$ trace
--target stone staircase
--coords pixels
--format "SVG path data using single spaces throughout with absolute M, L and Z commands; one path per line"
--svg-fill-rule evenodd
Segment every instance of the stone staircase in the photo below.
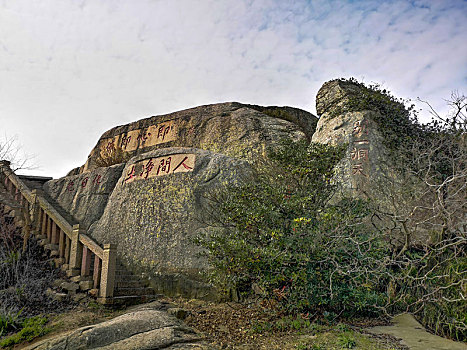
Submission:
M 23 230 L 23 235 L 27 232 L 33 236 L 44 249 L 50 259 L 50 263 L 61 269 L 66 276 L 54 283 L 54 287 L 62 292 L 66 292 L 69 297 L 74 297 L 78 294 L 86 293 L 102 303 L 115 305 L 132 304 L 153 300 L 158 297 L 155 291 L 150 287 L 148 282 L 132 273 L 118 260 L 115 246 L 106 245 L 102 247 L 83 232 L 72 216 L 46 195 L 42 190 L 42 186 L 49 178 L 26 176 L 16 176 L 12 171 L 8 172 L 8 165 L 3 162 L 0 165 L 0 208 L 3 212 L 5 219 Z M 67 233 L 63 227 L 68 228 Z
M 156 299 L 159 295 L 150 287 L 148 282 L 140 277 L 133 274 L 134 273 L 129 272 L 127 268 L 117 260 L 117 263 L 115 279 L 114 304 L 133 304 L 143 302 L 145 302 Z

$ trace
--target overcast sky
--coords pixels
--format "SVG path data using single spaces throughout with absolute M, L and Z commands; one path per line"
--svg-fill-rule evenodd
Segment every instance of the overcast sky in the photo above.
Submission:
M 444 101 L 454 89 L 467 94 L 467 0 L 412 1 L 352 0 L 345 1 L 223 0 L 0 0 L 0 137 L 16 137 L 26 153 L 36 155 L 34 162 L 38 167 L 32 174 L 60 177 L 76 166 L 82 165 L 101 134 L 112 127 L 153 115 L 163 114 L 203 104 L 231 101 L 268 105 L 290 105 L 315 113 L 316 92 L 325 81 L 339 77 L 355 77 L 368 83 L 379 82 L 399 97 L 410 98 L 420 97 L 429 101 L 440 111 L 445 112 Z

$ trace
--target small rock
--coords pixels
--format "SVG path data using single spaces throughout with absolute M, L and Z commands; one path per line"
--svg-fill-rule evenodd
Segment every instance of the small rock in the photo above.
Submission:
M 65 301 L 67 298 L 67 294 L 63 293 L 60 293 L 54 292 L 53 297 L 54 300 L 61 302 Z
M 79 289 L 79 285 L 77 283 L 69 282 L 65 282 L 60 285 L 61 288 L 67 290 L 72 293 L 74 293 Z
M 82 277 L 79 275 L 77 276 L 71 277 L 70 280 L 75 283 L 77 283 L 81 282 Z
M 88 291 L 88 294 L 92 297 L 97 298 L 99 294 L 99 289 L 92 289 Z
M 80 302 L 84 299 L 87 298 L 86 294 L 82 293 L 77 293 L 77 294 L 73 296 L 73 301 L 76 302 Z
M 57 288 L 61 287 L 62 283 L 67 282 L 63 279 L 55 279 L 52 284 L 54 288 L 55 287 Z
M 93 281 L 81 281 L 79 284 L 80 291 L 81 290 L 86 291 L 92 289 L 94 284 Z
M 184 309 L 174 307 L 176 308 L 171 308 L 166 311 L 171 315 L 174 316 L 178 319 L 182 320 L 186 318 L 188 315 L 188 311 Z

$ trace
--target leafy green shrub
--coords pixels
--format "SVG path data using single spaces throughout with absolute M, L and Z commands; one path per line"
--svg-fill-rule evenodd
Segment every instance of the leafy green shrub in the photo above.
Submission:
M 21 311 L 15 313 L 2 309 L 0 309 L 0 337 L 1 337 L 8 333 L 19 329 L 21 324 L 20 319 L 20 317 Z
M 280 149 L 271 153 L 269 158 L 257 175 L 257 181 L 239 186 L 217 195 L 213 200 L 220 211 L 217 222 L 222 224 L 222 230 L 198 238 L 196 242 L 205 248 L 205 254 L 213 268 L 210 275 L 210 280 L 226 294 L 234 290 L 245 297 L 251 294 L 253 284 L 262 297 L 289 313 L 328 312 L 339 316 L 368 315 L 377 314 L 385 301 L 385 272 L 380 263 L 388 253 L 381 236 L 365 229 L 363 219 L 369 212 L 365 202 L 346 198 L 335 202 L 330 202 L 337 189 L 333 182 L 333 168 L 342 157 L 344 149 L 325 145 L 286 141 Z
M 30 341 L 37 337 L 42 336 L 48 333 L 51 329 L 45 326 L 47 322 L 46 318 L 39 316 L 35 316 L 37 317 L 28 318 L 23 321 L 20 326 L 21 330 L 17 333 L 0 340 L 0 347 L 4 348 L 8 347 L 12 347 L 13 345 L 21 343 L 25 341 Z
M 355 338 L 349 333 L 343 333 L 341 334 L 340 334 L 338 339 L 339 343 L 340 346 L 345 349 L 350 349 L 354 348 L 357 344 Z
M 17 313 L 21 310 L 21 315 L 24 317 L 34 316 L 52 309 L 56 310 L 65 307 L 65 305 L 51 299 L 46 295 L 46 291 L 54 279 L 58 278 L 59 272 L 48 264 L 48 258 L 35 239 L 29 239 L 27 243 L 26 250 L 22 252 L 23 244 L 23 239 L 20 229 L 16 227 L 9 217 L 5 214 L 0 204 L 0 304 L 4 314 L 9 314 L 13 315 Z
M 389 233 L 389 237 L 402 237 L 392 247 L 386 265 L 393 267 L 387 272 L 391 277 L 389 295 L 391 300 L 385 308 L 388 311 L 410 311 L 416 314 L 422 323 L 438 334 L 458 340 L 467 340 L 467 310 L 465 282 L 467 278 L 467 240 L 465 221 L 467 211 L 466 190 L 467 166 L 467 97 L 454 92 L 447 104 L 452 108 L 446 116 L 440 116 L 427 102 L 426 104 L 434 119 L 426 124 L 419 123 L 414 105 L 408 106 L 406 101 L 396 98 L 378 85 L 365 85 L 353 79 L 341 79 L 341 84 L 353 84 L 356 89 L 351 86 L 346 87 L 349 93 L 345 101 L 334 109 L 331 116 L 351 112 L 369 110 L 377 112 L 371 115 L 383 137 L 384 144 L 389 152 L 390 161 L 386 165 L 389 171 L 372 184 L 372 197 L 384 202 L 373 214 L 386 223 L 381 229 Z M 432 237 L 427 239 L 429 233 Z

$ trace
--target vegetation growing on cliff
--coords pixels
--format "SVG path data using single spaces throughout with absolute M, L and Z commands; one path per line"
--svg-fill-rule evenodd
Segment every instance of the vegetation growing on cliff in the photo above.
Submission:
M 334 167 L 343 155 L 344 149 L 318 144 L 308 145 L 305 141 L 293 142 L 284 142 L 281 149 L 270 154 L 269 161 L 263 165 L 256 182 L 230 189 L 216 200 L 222 211 L 217 222 L 222 222 L 225 230 L 211 236 L 201 237 L 197 242 L 206 249 L 206 256 L 213 267 L 211 280 L 225 292 L 236 291 L 244 297 L 253 291 L 278 308 L 294 314 L 300 313 L 309 318 L 325 317 L 331 320 L 340 317 L 374 315 L 379 313 L 386 300 L 386 289 L 385 267 L 379 263 L 389 253 L 379 232 L 366 230 L 362 220 L 370 213 L 364 201 L 344 198 L 334 203 L 329 202 L 338 189 L 332 180 Z
M 212 266 L 211 281 L 226 293 L 230 291 L 246 296 L 255 294 L 274 307 L 306 317 L 334 318 L 406 311 L 414 312 L 425 325 L 437 333 L 458 340 L 467 340 L 467 305 L 466 300 L 467 270 L 467 241 L 465 221 L 467 210 L 466 97 L 457 95 L 451 101 L 454 110 L 445 119 L 435 114 L 435 121 L 425 125 L 419 123 L 413 106 L 408 106 L 378 86 L 368 86 L 352 80 L 346 81 L 359 87 L 335 113 L 372 110 L 391 156 L 390 166 L 393 172 L 375 184 L 368 203 L 352 199 L 331 200 L 337 189 L 333 182 L 333 169 L 342 155 L 342 149 L 313 144 L 289 143 L 270 156 L 270 161 L 258 170 L 257 182 L 230 189 L 215 199 L 222 215 L 215 220 L 223 226 L 219 233 L 203 237 L 198 240 Z M 420 231 L 431 235 L 424 241 L 414 239 Z M 389 205 L 380 205 L 382 197 Z M 399 242 L 388 238 L 403 237 Z
M 23 238 L 20 230 L 14 223 L 11 217 L 5 214 L 3 205 L 0 205 L 0 347 L 6 347 L 44 334 L 49 331 L 45 326 L 46 318 L 39 316 L 44 313 L 63 308 L 59 303 L 50 299 L 46 294 L 46 290 L 51 284 L 56 275 L 55 271 L 43 257 L 41 249 L 33 239 L 29 240 L 23 251 Z

